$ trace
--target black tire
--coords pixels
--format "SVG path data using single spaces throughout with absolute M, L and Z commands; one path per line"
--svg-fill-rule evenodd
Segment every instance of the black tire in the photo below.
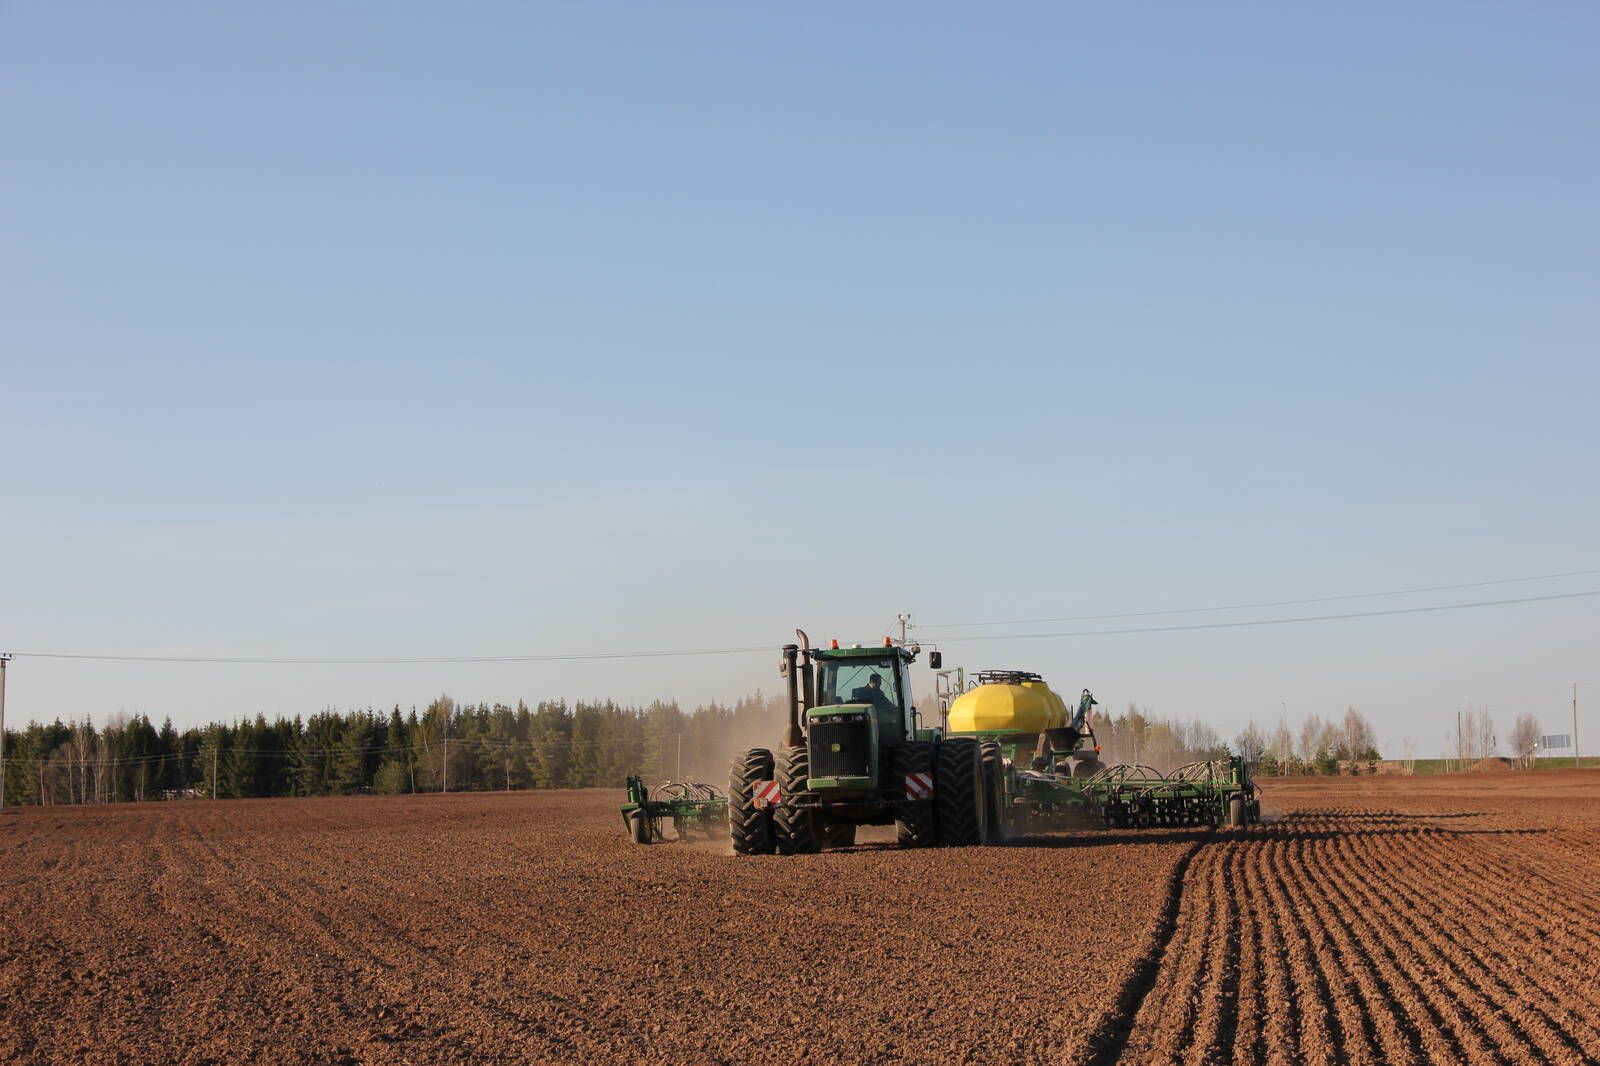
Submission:
M 801 808 L 795 802 L 807 794 L 806 784 L 809 777 L 809 751 L 803 746 L 780 749 L 776 762 L 776 776 L 781 794 L 781 804 L 773 810 L 772 820 L 774 841 L 779 854 L 813 854 L 822 850 L 823 840 L 819 815 L 815 808 Z
M 1071 767 L 1071 778 L 1076 779 L 1087 779 L 1103 769 L 1104 765 L 1097 756 L 1092 755 L 1084 758 L 1074 758 Z
M 933 774 L 934 744 L 924 741 L 909 741 L 892 750 L 891 759 L 891 785 L 896 795 L 894 805 L 898 846 L 902 848 L 921 848 L 934 846 L 937 841 L 936 807 L 933 800 L 910 800 L 906 798 L 905 785 L 907 776 L 912 773 Z
M 987 801 L 986 810 L 989 822 L 989 839 L 994 840 L 1003 839 L 1008 830 L 1005 805 L 1004 755 L 1000 744 L 992 741 L 981 744 L 980 755 Z
M 824 846 L 829 849 L 836 849 L 852 847 L 855 843 L 857 826 L 853 823 L 845 822 L 834 822 L 825 824 L 822 835 Z
M 1236 793 L 1229 799 L 1227 808 L 1228 812 L 1227 823 L 1229 827 L 1240 828 L 1246 826 L 1246 810 L 1244 796 L 1240 793 Z
M 649 823 L 642 810 L 634 810 L 628 814 L 628 823 L 631 840 L 636 844 L 645 845 L 651 842 Z
M 989 826 L 986 811 L 986 800 L 978 741 L 969 737 L 944 738 L 938 746 L 935 770 L 935 800 L 938 811 L 938 835 L 940 846 L 972 846 L 987 843 Z
M 765 749 L 750 749 L 735 757 L 731 766 L 728 791 L 728 810 L 730 838 L 735 854 L 746 855 L 771 854 L 774 850 L 771 809 L 757 807 L 754 802 L 754 790 L 758 781 L 772 780 L 774 767 L 771 753 Z

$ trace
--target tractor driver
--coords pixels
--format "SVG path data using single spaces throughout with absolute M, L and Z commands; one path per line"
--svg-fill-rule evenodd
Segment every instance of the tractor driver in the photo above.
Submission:
M 869 677 L 867 686 L 855 689 L 852 695 L 853 701 L 869 703 L 877 708 L 885 710 L 895 710 L 894 705 L 883 691 L 881 675 L 874 673 Z

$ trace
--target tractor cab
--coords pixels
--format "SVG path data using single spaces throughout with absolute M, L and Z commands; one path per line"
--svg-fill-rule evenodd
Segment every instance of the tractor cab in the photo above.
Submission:
M 915 654 L 903 647 L 888 646 L 876 648 L 833 648 L 811 652 L 813 676 L 805 687 L 815 694 L 806 704 L 804 734 L 809 756 L 808 789 L 821 793 L 866 792 L 878 783 L 885 764 L 879 753 L 902 745 L 915 731 L 914 710 L 911 702 L 909 667 Z

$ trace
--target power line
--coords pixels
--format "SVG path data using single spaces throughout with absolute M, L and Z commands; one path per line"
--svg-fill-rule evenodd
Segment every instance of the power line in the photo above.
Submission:
M 61 652 L 16 652 L 13 657 L 64 660 L 202 664 L 301 665 L 377 665 L 554 662 L 738 655 L 771 652 L 770 645 L 670 650 L 482 656 L 354 657 L 308 657 L 186 656 Z M 953 636 L 940 638 L 941 643 L 1136 634 L 1282 625 L 1310 622 L 1414 614 L 1572 599 L 1600 595 L 1600 590 L 1476 602 L 1310 616 L 1067 632 Z M 1598 573 L 1600 569 L 1457 585 L 1254 604 L 1016 621 L 1012 623 L 988 622 L 915 627 L 924 629 L 1126 618 L 1338 601 L 1459 588 L 1478 587 Z
M 1442 585 L 1355 594 L 1347 594 L 1291 600 L 1270 601 L 1216 606 L 1058 617 L 961 623 L 914 624 L 912 629 L 931 629 L 973 628 L 1001 625 L 1026 625 L 1066 622 L 1107 620 L 1302 605 L 1456 590 L 1600 574 L 1600 569 L 1587 569 L 1557 573 L 1446 585 Z
M 941 639 L 941 643 L 965 643 L 970 642 L 1156 633 L 1266 626 L 1348 619 L 1425 613 L 1572 599 L 1600 596 L 1600 589 L 1580 592 L 1500 600 L 1324 615 L 1228 622 L 1217 622 L 1158 627 L 1145 627 L 1064 632 L 960 636 Z

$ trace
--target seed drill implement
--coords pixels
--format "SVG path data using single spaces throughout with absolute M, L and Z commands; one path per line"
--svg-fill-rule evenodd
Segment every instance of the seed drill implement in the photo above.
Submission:
M 726 831 L 728 812 L 728 798 L 717 786 L 695 782 L 665 781 L 648 788 L 642 778 L 633 774 L 627 778 L 627 800 L 621 807 L 621 814 L 631 840 L 639 844 L 659 843 L 664 840 L 664 823 L 671 822 L 678 840 L 685 840 L 698 836 L 709 839 Z

